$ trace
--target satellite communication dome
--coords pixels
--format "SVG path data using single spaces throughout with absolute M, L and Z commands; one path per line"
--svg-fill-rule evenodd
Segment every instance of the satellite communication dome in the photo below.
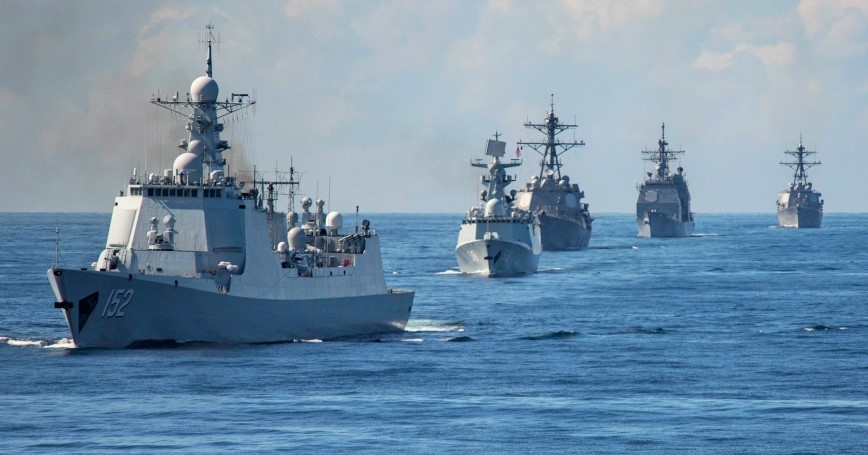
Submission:
M 187 152 L 179 155 L 174 161 L 173 168 L 175 175 L 185 174 L 184 181 L 190 182 L 198 180 L 202 172 L 203 166 L 201 157 L 193 153 Z
M 190 94 L 193 102 L 216 102 L 219 92 L 218 84 L 215 80 L 207 76 L 201 76 L 193 81 L 190 88 Z
M 502 201 L 498 198 L 492 198 L 486 202 L 485 207 L 484 216 L 488 217 L 493 216 L 501 215 L 503 212 L 503 205 Z
M 335 211 L 329 213 L 326 218 L 326 229 L 338 231 L 342 227 L 343 223 L 342 217 L 341 213 Z
M 190 141 L 187 148 L 187 152 L 193 153 L 199 156 L 203 155 L 205 148 L 205 144 L 201 140 L 195 139 Z
M 290 250 L 295 251 L 302 251 L 305 249 L 306 241 L 306 236 L 305 232 L 301 229 L 297 227 L 293 227 L 293 228 L 289 230 L 287 234 L 287 238 Z

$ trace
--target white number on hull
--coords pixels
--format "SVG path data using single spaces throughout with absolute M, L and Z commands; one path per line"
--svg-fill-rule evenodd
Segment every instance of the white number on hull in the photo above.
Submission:
M 113 289 L 109 297 L 102 313 L 101 317 L 124 317 L 125 313 L 125 309 L 130 302 L 134 293 L 134 289 Z

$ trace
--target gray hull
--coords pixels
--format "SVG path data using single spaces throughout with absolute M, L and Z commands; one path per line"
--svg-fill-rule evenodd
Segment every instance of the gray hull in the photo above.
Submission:
M 475 240 L 459 244 L 455 251 L 460 270 L 464 273 L 470 273 L 488 276 L 511 276 L 534 273 L 538 270 L 539 253 L 535 254 L 531 247 L 518 242 L 491 239 L 493 240 Z
M 638 236 L 647 238 L 654 237 L 684 237 L 691 236 L 694 231 L 694 221 L 679 221 L 665 214 L 649 212 L 646 217 L 637 217 L 636 223 L 639 230 Z
M 558 251 L 570 249 L 580 249 L 587 248 L 591 235 L 591 230 L 586 228 L 583 222 L 580 221 L 550 216 L 545 214 L 539 215 L 541 227 L 541 235 L 542 247 L 544 251 Z
M 403 331 L 410 314 L 414 293 L 407 291 L 391 291 L 386 294 L 346 297 L 288 300 L 259 299 L 222 294 L 198 287 L 203 280 L 177 277 L 157 277 L 62 269 L 50 269 L 48 275 L 57 299 L 56 307 L 62 308 L 77 347 L 93 347 L 122 348 L 155 342 L 172 341 L 179 342 L 260 343 L 312 339 L 326 339 L 367 334 Z
M 801 206 L 796 207 L 789 207 L 778 210 L 778 223 L 780 227 L 801 228 L 819 228 L 822 222 L 823 212 L 816 208 Z

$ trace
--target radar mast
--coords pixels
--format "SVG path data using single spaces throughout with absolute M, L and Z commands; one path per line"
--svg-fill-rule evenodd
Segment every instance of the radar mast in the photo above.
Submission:
M 539 178 L 542 179 L 548 175 L 553 175 L 557 181 L 561 179 L 561 163 L 559 157 L 567 151 L 575 147 L 585 145 L 584 141 L 580 141 L 562 142 L 556 139 L 556 136 L 565 130 L 578 128 L 576 124 L 562 124 L 554 113 L 553 92 L 551 96 L 550 109 L 543 123 L 524 122 L 524 126 L 528 128 L 532 128 L 546 135 L 546 142 L 531 142 L 519 141 L 516 143 L 520 146 L 526 145 L 530 147 L 543 157 L 540 163 L 540 169 Z

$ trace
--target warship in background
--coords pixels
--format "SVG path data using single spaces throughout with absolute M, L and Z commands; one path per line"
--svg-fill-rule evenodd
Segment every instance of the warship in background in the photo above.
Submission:
M 309 339 L 323 339 L 403 330 L 410 315 L 414 292 L 386 289 L 378 236 L 366 220 L 350 231 L 343 230 L 343 218 L 339 212 L 324 213 L 324 201 L 313 202 L 309 197 L 302 199 L 302 214 L 275 211 L 276 187 L 288 184 L 292 201 L 293 176 L 287 181 L 240 181 L 237 175 L 227 175 L 223 153 L 231 148 L 220 136 L 224 128 L 220 118 L 254 104 L 247 95 L 233 94 L 224 101 L 218 100 L 218 84 L 212 77 L 211 49 L 214 38 L 210 24 L 206 36 L 207 53 L 206 74 L 194 80 L 187 98 L 152 99 L 152 103 L 178 114 L 186 121 L 187 138 L 182 140 L 172 168 L 161 173 L 139 174 L 134 170 L 123 193 L 115 199 L 106 246 L 90 268 L 60 268 L 56 262 L 47 275 L 56 298 L 55 307 L 62 310 L 76 346 L 119 348 L 169 342 L 261 343 Z
M 795 151 L 783 152 L 794 157 L 795 161 L 779 163 L 794 169 L 793 180 L 785 190 L 779 193 L 776 203 L 777 207 L 778 223 L 780 227 L 807 228 L 819 228 L 822 221 L 824 200 L 820 199 L 822 195 L 813 189 L 812 183 L 807 180 L 806 170 L 822 163 L 806 161 L 806 156 L 817 153 L 813 151 L 807 151 L 802 144 L 801 135 L 799 145 Z
M 487 168 L 488 174 L 480 176 L 482 183 L 488 187 L 481 192 L 481 204 L 468 211 L 462 221 L 455 250 L 457 261 L 462 272 L 491 276 L 509 276 L 536 272 L 542 248 L 541 243 L 539 222 L 533 214 L 519 209 L 513 204 L 516 191 L 506 194 L 505 189 L 516 177 L 507 174 L 506 169 L 522 165 L 516 158 L 509 163 L 503 163 L 500 159 L 504 156 L 506 143 L 498 140 L 500 135 L 495 134 L 495 140 L 488 140 L 485 154 L 491 157 L 491 162 L 487 164 L 478 159 L 470 165 L 474 167 Z
M 681 237 L 693 235 L 694 227 L 694 215 L 690 209 L 690 195 L 682 167 L 678 167 L 676 175 L 671 173 L 669 163 L 678 155 L 683 154 L 684 150 L 674 151 L 667 148 L 668 144 L 665 139 L 665 124 L 662 124 L 662 135 L 656 150 L 645 150 L 641 152 L 647 156 L 643 160 L 655 163 L 654 172 L 647 172 L 647 178 L 639 187 L 639 194 L 636 207 L 636 223 L 639 230 L 638 237 Z
M 530 182 L 520 188 L 515 203 L 517 208 L 534 214 L 539 218 L 543 250 L 552 251 L 587 247 L 591 235 L 593 218 L 589 213 L 588 204 L 581 202 L 584 195 L 577 184 L 570 182 L 569 176 L 561 174 L 561 166 L 560 155 L 573 148 L 586 145 L 583 141 L 562 142 L 556 139 L 557 135 L 566 130 L 577 128 L 576 124 L 561 124 L 555 114 L 552 94 L 551 108 L 543 122 L 537 123 L 525 122 L 524 127 L 535 129 L 546 136 L 545 142 L 532 142 L 518 141 L 519 146 L 528 146 L 542 156 L 539 174 L 533 177 Z

